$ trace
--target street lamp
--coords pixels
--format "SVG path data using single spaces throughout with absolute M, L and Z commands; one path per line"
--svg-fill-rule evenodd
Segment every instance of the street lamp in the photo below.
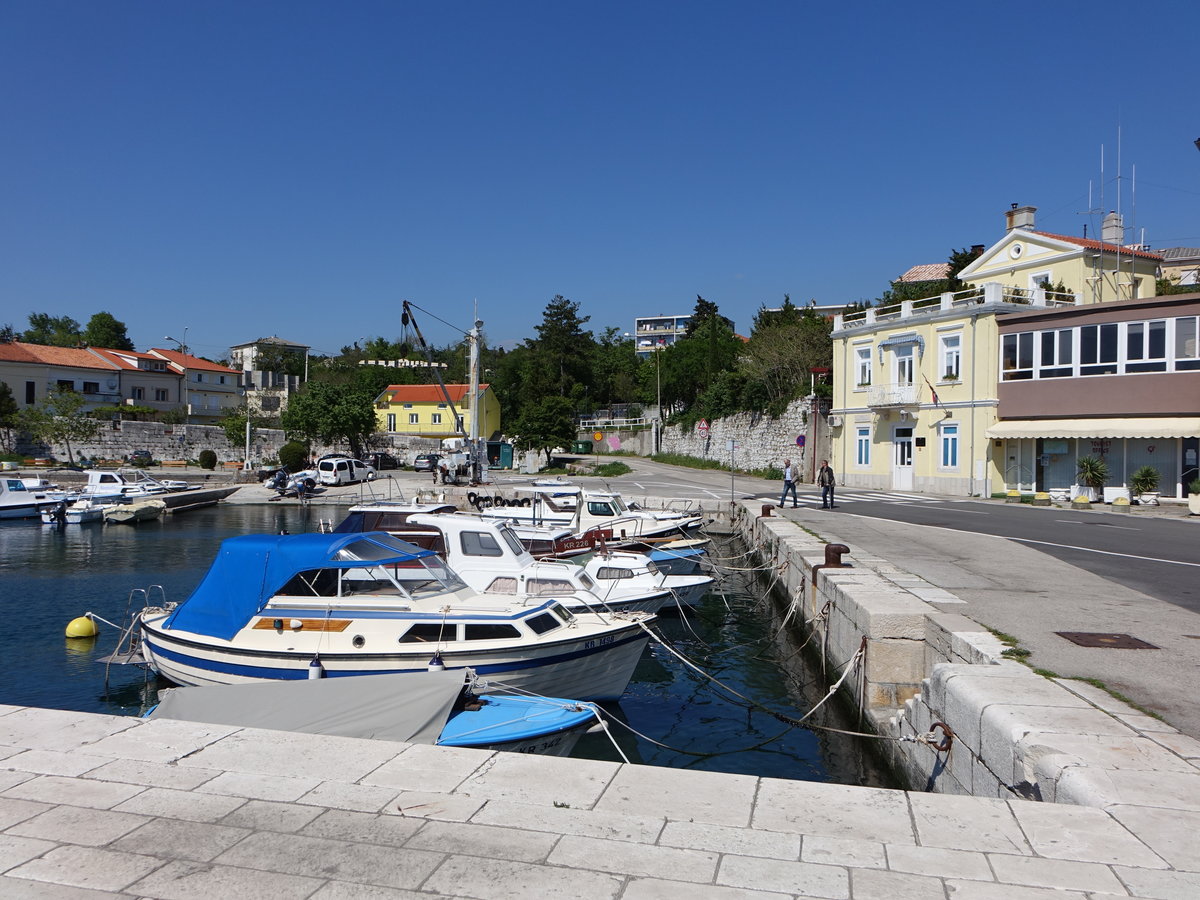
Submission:
M 189 393 L 187 381 L 187 369 L 186 362 L 182 364 L 183 402 L 185 410 L 185 425 L 190 424 L 190 414 Z M 186 344 L 187 331 L 188 329 L 186 326 L 184 332 L 185 337 L 183 341 L 165 335 L 164 340 L 170 341 L 176 343 L 179 348 L 179 352 L 185 356 L 188 356 L 188 348 Z

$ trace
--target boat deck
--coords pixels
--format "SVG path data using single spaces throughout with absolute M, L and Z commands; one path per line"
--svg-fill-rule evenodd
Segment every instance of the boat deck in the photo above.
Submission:
M 558 897 L 714 900 L 800 896 L 845 899 L 953 896 L 962 900 L 1196 896 L 1200 891 L 1200 845 L 1192 838 L 1200 817 L 1193 798 L 1109 809 L 883 790 L 621 764 L 266 731 L 9 706 L 0 708 L 0 896 L 11 897 L 313 897 Z

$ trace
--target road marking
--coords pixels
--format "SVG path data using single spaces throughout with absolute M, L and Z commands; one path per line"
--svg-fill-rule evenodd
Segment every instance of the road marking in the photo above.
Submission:
M 1200 568 L 1200 563 L 1181 561 L 1100 550 L 1096 549 L 1035 540 L 1017 537 L 1007 538 L 1017 542 L 1056 547 L 1125 558 L 1166 563 Z
M 1053 520 L 1057 523 L 1071 524 L 1083 526 L 1103 527 L 1120 530 L 1142 531 L 1142 529 L 1135 527 L 1112 525 L 1107 523 L 1095 522 L 1088 522 L 1069 520 Z

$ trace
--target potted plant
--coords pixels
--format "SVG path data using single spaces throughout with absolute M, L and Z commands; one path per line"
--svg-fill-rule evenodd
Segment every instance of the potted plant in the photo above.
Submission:
M 1189 494 L 1188 497 L 1188 503 L 1190 514 L 1200 516 L 1200 478 L 1191 482 L 1188 487 Z
M 1088 498 L 1093 501 L 1102 498 L 1103 487 L 1109 476 L 1109 472 L 1107 464 L 1102 457 L 1086 456 L 1077 459 L 1077 472 L 1080 483 L 1090 492 Z
M 1159 490 L 1160 472 L 1152 466 L 1144 465 L 1133 473 L 1130 480 L 1130 484 L 1140 503 L 1146 505 L 1159 505 Z

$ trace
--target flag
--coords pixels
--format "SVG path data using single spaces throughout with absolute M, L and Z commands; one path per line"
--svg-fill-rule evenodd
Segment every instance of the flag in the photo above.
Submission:
M 923 373 L 922 376 L 931 392 L 933 405 L 937 408 L 942 408 L 936 391 Z

